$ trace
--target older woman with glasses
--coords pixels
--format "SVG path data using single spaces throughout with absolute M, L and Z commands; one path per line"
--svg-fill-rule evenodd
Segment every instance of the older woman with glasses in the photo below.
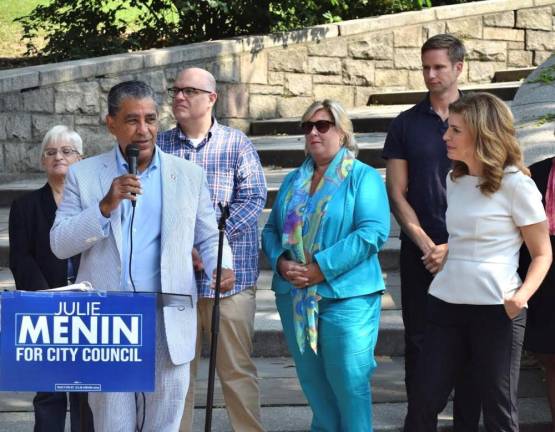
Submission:
M 50 248 L 49 232 L 54 221 L 56 210 L 62 198 L 65 176 L 70 165 L 80 160 L 82 151 L 82 141 L 79 135 L 65 126 L 55 126 L 47 132 L 42 142 L 40 163 L 47 175 L 47 183 L 41 188 L 14 201 L 11 206 L 9 221 L 10 255 L 10 268 L 14 276 L 17 289 L 33 291 L 63 286 L 73 281 L 77 272 L 79 261 L 79 256 L 66 260 L 60 260 L 53 255 Z M 35 412 L 35 432 L 64 432 L 67 406 L 66 393 L 54 393 L 38 392 L 33 401 Z M 93 431 L 92 416 L 86 400 L 86 394 L 70 393 L 71 431 Z M 84 399 L 80 408 L 80 398 Z
M 388 202 L 383 180 L 376 170 L 355 159 L 357 148 L 353 137 L 352 124 L 342 107 L 337 102 L 325 100 L 311 104 L 303 116 L 301 125 L 304 133 L 307 157 L 301 166 L 286 177 L 280 189 L 267 224 L 262 232 L 262 245 L 274 271 L 272 284 L 288 347 L 293 356 L 301 386 L 313 412 L 311 431 L 371 431 L 371 397 L 369 379 L 376 365 L 374 358 L 384 284 L 377 254 L 388 238 L 390 221 Z

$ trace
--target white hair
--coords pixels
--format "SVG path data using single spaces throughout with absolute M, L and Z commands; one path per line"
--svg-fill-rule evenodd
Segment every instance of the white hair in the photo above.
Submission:
M 41 156 L 48 144 L 57 142 L 62 141 L 66 141 L 78 151 L 81 156 L 83 152 L 83 145 L 82 140 L 79 134 L 68 127 L 64 125 L 56 125 L 49 130 L 45 135 L 42 141 L 40 151 Z

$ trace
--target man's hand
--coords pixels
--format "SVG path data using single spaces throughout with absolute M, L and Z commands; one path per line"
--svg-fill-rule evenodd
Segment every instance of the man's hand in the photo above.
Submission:
M 421 258 L 425 267 L 430 273 L 435 274 L 442 268 L 444 260 L 448 251 L 448 243 L 443 244 L 435 245 Z
M 229 291 L 234 288 L 235 278 L 234 272 L 232 269 L 222 268 L 221 278 L 220 285 L 220 291 L 225 292 Z M 216 280 L 216 269 L 213 271 L 211 288 L 215 290 Z
M 202 271 L 204 268 L 202 260 L 199 253 L 196 249 L 197 248 L 193 248 L 192 251 L 192 257 L 193 267 L 195 271 Z
M 522 299 L 519 295 L 518 290 L 513 296 L 509 298 L 504 300 L 504 304 L 505 310 L 509 318 L 513 319 L 519 315 L 526 304 L 526 301 Z
M 135 202 L 138 194 L 142 194 L 141 184 L 138 176 L 129 174 L 124 175 L 114 179 L 108 192 L 104 198 L 99 202 L 100 211 L 104 217 L 108 218 L 112 212 L 117 208 L 122 200 L 127 199 Z

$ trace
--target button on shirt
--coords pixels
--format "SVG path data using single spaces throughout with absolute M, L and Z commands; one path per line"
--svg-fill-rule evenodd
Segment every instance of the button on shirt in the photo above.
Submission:
M 446 186 L 445 182 L 446 176 L 451 167 L 451 163 L 447 156 L 446 145 L 442 137 L 449 125 L 433 109 L 430 103 L 429 96 L 410 109 L 402 113 L 392 122 L 387 135 L 382 155 L 383 159 L 402 159 L 408 161 L 408 183 L 407 200 L 415 212 L 423 229 L 436 244 L 446 243 L 448 237 L 445 220 L 445 213 L 447 206 L 445 190 Z M 401 233 L 401 239 L 408 239 L 405 233 Z
M 132 291 L 133 289 L 129 275 L 129 259 L 131 247 L 131 235 L 133 246 L 131 265 L 131 274 L 137 291 L 161 292 L 161 273 L 160 269 L 161 255 L 161 232 L 162 192 L 159 150 L 156 150 L 149 166 L 139 176 L 143 193 L 139 195 L 136 203 L 133 227 L 131 227 L 132 213 L 132 205 L 130 200 L 123 200 L 120 205 L 122 233 L 122 244 L 121 257 L 122 269 L 121 276 L 121 291 Z M 118 175 L 128 174 L 128 164 L 119 150 L 116 157 L 117 159 Z
M 193 146 L 187 136 L 183 134 L 179 127 L 158 134 L 157 142 L 162 150 L 196 163 L 205 170 L 213 204 L 218 218 L 220 214 L 217 202 L 230 203 L 230 216 L 227 222 L 226 235 L 234 256 L 234 269 L 236 281 L 233 290 L 221 294 L 223 297 L 235 294 L 255 285 L 258 277 L 258 256 L 259 252 L 258 221 L 266 200 L 266 184 L 263 170 L 256 150 L 249 139 L 239 130 L 221 125 L 214 119 L 209 133 L 197 146 Z M 210 289 L 210 281 L 203 272 L 196 272 L 199 297 L 214 297 L 214 291 Z

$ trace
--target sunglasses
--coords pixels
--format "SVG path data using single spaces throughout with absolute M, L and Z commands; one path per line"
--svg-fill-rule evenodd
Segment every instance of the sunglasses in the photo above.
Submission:
M 335 123 L 331 121 L 323 120 L 319 120 L 315 122 L 307 121 L 301 123 L 301 128 L 306 136 L 311 133 L 314 127 L 316 127 L 316 130 L 320 133 L 327 133 L 330 127 L 335 125 Z

